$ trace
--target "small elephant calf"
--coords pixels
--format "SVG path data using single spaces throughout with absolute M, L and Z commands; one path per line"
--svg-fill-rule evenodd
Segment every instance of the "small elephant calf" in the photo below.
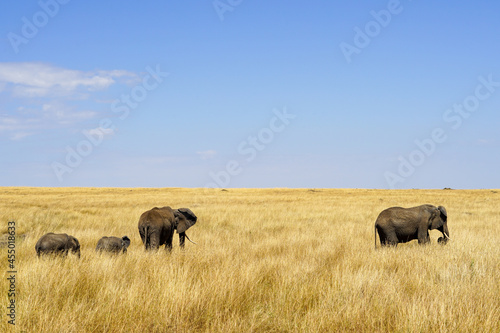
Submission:
M 70 235 L 64 234 L 47 233 L 40 238 L 37 242 L 35 246 L 36 253 L 39 258 L 43 254 L 50 254 L 61 255 L 64 257 L 67 257 L 69 250 L 80 258 L 80 245 L 78 240 L 74 237 Z
M 98 242 L 96 248 L 97 253 L 103 251 L 118 254 L 121 252 L 126 254 L 128 248 L 130 244 L 130 240 L 126 235 L 121 238 L 117 237 L 102 237 Z

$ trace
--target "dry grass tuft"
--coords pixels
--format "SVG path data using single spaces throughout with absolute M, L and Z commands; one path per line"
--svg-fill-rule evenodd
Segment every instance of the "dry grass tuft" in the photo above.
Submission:
M 17 245 L 17 329 L 28 332 L 334 332 L 401 332 L 500 332 L 500 193 L 488 190 L 468 191 L 409 190 L 405 191 L 364 190 L 250 189 L 211 190 L 187 189 L 3 188 L 0 197 L 0 232 L 7 232 L 7 221 L 16 220 L 18 234 L 26 235 Z M 374 223 L 379 211 L 392 206 L 414 206 L 425 203 L 446 206 L 452 240 L 445 246 L 437 245 L 438 231 L 430 231 L 432 244 L 420 247 L 416 241 L 393 248 L 374 250 Z M 198 223 L 187 233 L 198 245 L 187 243 L 185 251 L 180 251 L 175 236 L 173 253 L 145 253 L 137 229 L 139 215 L 153 206 L 190 207 L 198 216 Z M 83 249 L 80 261 L 70 254 L 67 259 L 55 258 L 36 259 L 34 247 L 37 239 L 47 232 L 65 232 L 78 238 Z M 113 256 L 95 254 L 94 249 L 99 237 L 112 236 L 130 236 L 132 242 L 127 255 Z M 0 304 L 7 305 L 7 280 L 0 281 Z M 4 314 L 0 324 L 0 331 L 6 332 L 11 329 Z M 2 249 L 0 259 L 7 272 L 7 253 Z

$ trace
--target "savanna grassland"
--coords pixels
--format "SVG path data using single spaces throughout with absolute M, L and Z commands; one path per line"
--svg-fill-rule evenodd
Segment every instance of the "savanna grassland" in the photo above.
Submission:
M 500 332 L 500 190 L 351 190 L 345 189 L 319 190 L 297 189 L 205 189 L 0 188 L 0 231 L 6 234 L 8 221 L 16 221 L 18 239 L 16 243 L 16 330 L 28 332 L 462 332 Z M 441 232 L 430 230 L 431 244 L 420 247 L 416 241 L 386 249 L 374 249 L 374 223 L 380 211 L 391 206 L 411 207 L 426 203 L 446 206 L 451 240 L 444 247 L 436 242 Z M 144 253 L 137 226 L 140 214 L 154 206 L 190 207 L 198 217 L 198 222 L 186 232 L 197 245 L 187 242 L 184 252 L 180 250 L 178 238 L 175 234 L 173 252 Z M 77 237 L 81 244 L 81 260 L 70 254 L 67 258 L 37 259 L 34 248 L 37 238 L 48 232 L 63 232 Z M 99 237 L 128 235 L 132 241 L 127 254 L 115 257 L 96 254 L 94 250 Z M 7 323 L 8 281 L 3 277 L 0 282 L 1 332 L 13 331 L 13 327 Z M 1 250 L 0 265 L 6 277 L 8 268 L 7 250 L 4 246 Z

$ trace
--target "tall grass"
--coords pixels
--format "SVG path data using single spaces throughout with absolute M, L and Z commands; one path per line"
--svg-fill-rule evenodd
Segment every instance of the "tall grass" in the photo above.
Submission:
M 466 191 L 418 190 L 396 191 L 370 190 L 244 189 L 219 190 L 179 189 L 3 188 L 0 195 L 0 231 L 6 232 L 8 220 L 16 220 L 18 234 L 26 234 L 26 239 L 17 242 L 17 330 L 29 332 L 358 332 L 500 332 L 500 192 L 488 190 Z M 374 223 L 379 211 L 392 206 L 410 207 L 425 203 L 445 206 L 448 212 L 451 241 L 445 246 L 437 245 L 438 231 L 430 231 L 431 245 L 419 246 L 416 241 L 393 248 L 374 250 Z M 187 243 L 184 251 L 180 251 L 176 235 L 172 252 L 145 253 L 137 229 L 139 215 L 153 206 L 190 207 L 198 217 L 198 223 L 186 232 L 198 245 Z M 78 238 L 82 247 L 81 260 L 74 257 L 37 259 L 34 248 L 37 239 L 47 232 L 65 232 Z M 97 255 L 94 250 L 99 237 L 112 236 L 130 236 L 132 242 L 126 256 Z M 0 304 L 4 310 L 7 303 L 8 280 L 0 281 Z M 12 331 L 6 316 L 2 315 L 0 332 Z M 1 249 L 0 264 L 7 271 L 6 250 Z

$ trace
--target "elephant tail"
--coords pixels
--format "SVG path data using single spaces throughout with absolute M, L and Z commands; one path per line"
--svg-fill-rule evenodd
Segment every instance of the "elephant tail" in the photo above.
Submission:
M 149 243 L 150 241 L 148 237 L 149 236 L 148 233 L 148 228 L 150 227 L 146 226 L 145 225 L 144 232 L 144 240 L 145 250 L 148 250 L 149 246 Z
M 377 249 L 376 234 L 377 236 L 377 227 L 375 223 L 374 232 L 374 237 L 375 245 L 375 249 Z

